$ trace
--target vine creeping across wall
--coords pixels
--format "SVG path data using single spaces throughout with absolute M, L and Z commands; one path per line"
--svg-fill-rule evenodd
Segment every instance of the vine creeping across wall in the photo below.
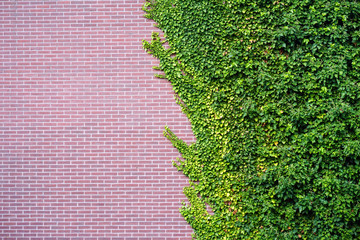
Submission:
M 237 0 L 148 0 L 144 6 L 147 17 L 155 20 L 165 35 L 165 40 L 160 39 L 159 34 L 153 33 L 151 42 L 143 42 L 144 49 L 160 60 L 159 69 L 166 74 L 157 76 L 166 78 L 172 83 L 178 102 L 189 119 L 197 141 L 189 146 L 166 128 L 165 135 L 181 153 L 185 160 L 174 162 L 175 166 L 190 178 L 191 184 L 183 189 L 191 204 L 184 204 L 180 212 L 193 229 L 195 239 L 360 239 L 360 74 L 360 4 L 355 1 L 311 0 L 256 1 Z M 207 204 L 214 213 L 207 212 Z M 166 41 L 171 48 L 163 47 Z

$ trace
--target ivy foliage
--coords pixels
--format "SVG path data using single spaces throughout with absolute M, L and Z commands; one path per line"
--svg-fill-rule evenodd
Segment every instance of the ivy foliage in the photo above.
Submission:
M 360 239 L 360 62 L 360 3 L 355 1 L 331 0 L 148 0 L 144 6 L 148 18 L 155 20 L 165 35 L 164 41 L 157 33 L 153 33 L 151 42 L 143 42 L 144 49 L 160 60 L 159 69 L 165 73 L 157 76 L 166 78 L 172 83 L 178 102 L 191 123 L 196 142 L 189 146 L 166 128 L 165 135 L 181 153 L 184 160 L 178 160 L 173 164 L 191 180 L 190 186 L 183 188 L 190 204 L 184 204 L 181 213 L 194 230 L 195 239 Z

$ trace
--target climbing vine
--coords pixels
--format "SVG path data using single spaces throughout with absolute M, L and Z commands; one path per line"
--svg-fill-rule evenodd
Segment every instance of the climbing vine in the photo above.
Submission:
M 144 48 L 161 62 L 157 68 L 165 74 L 157 75 L 170 81 L 176 94 L 178 102 L 191 123 L 196 142 L 189 146 L 166 128 L 165 135 L 181 153 L 184 160 L 175 161 L 174 165 L 191 180 L 190 185 L 183 189 L 190 203 L 182 205 L 181 213 L 194 230 L 194 238 L 199 239 L 360 239 L 360 50 L 360 5 L 357 1 L 309 0 L 147 0 L 144 6 L 146 17 L 153 19 L 164 33 L 164 40 L 157 33 L 153 33 L 151 42 L 143 41 Z

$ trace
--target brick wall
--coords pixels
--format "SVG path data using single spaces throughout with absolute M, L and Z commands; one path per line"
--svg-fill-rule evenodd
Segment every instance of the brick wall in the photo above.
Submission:
M 142 50 L 141 40 L 150 38 L 151 31 L 156 31 L 152 22 L 144 18 L 141 7 L 145 0 L 0 0 L 0 166 L 0 239 L 190 239 L 192 230 L 183 219 L 178 210 L 184 197 L 182 190 L 188 180 L 171 165 L 171 161 L 180 155 L 162 135 L 164 125 L 169 125 L 177 134 L 189 142 L 193 141 L 189 123 L 174 100 L 170 84 L 165 80 L 153 78 L 154 71 L 150 68 L 158 62 Z

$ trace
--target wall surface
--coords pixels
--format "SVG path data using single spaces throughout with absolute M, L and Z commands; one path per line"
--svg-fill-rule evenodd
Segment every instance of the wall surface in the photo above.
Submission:
M 177 211 L 185 197 L 182 193 L 182 188 L 187 185 L 187 179 L 170 164 L 179 154 L 162 135 L 164 125 L 169 125 L 174 132 L 189 142 L 193 141 L 190 125 L 173 98 L 173 92 L 170 85 L 166 80 L 154 78 L 152 67 L 158 62 L 142 50 L 141 40 L 150 38 L 151 32 L 157 30 L 151 21 L 144 18 L 141 7 L 145 0 L 0 0 L 0 7 L 0 223 L 0 239 L 190 239 L 192 230 Z

